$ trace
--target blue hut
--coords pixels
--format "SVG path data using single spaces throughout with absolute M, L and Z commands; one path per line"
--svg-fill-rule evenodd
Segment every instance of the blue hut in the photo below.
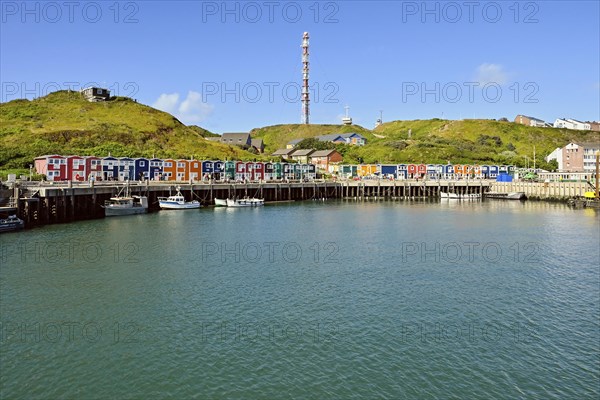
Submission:
M 225 166 L 226 168 L 225 162 L 221 161 L 215 161 L 213 164 L 213 173 L 214 179 L 219 180 L 226 178 L 225 177 Z
M 110 156 L 101 159 L 102 173 L 102 180 L 114 180 L 118 177 L 119 165 L 119 161 L 117 158 Z
M 145 158 L 136 158 L 134 161 L 134 168 L 133 175 L 134 179 L 139 180 L 143 180 L 150 179 L 150 173 L 149 175 L 150 167 L 149 160 Z
M 387 177 L 385 178 L 393 177 L 395 180 L 397 177 L 398 165 L 379 165 L 379 170 L 382 177 Z
M 149 179 L 156 180 L 160 180 L 160 178 L 163 172 L 163 160 L 154 158 L 149 160 L 149 168 L 148 173 Z
M 208 179 L 213 177 L 214 169 L 214 162 L 212 161 L 202 161 L 202 178 L 204 179 Z
M 119 164 L 118 171 L 118 178 L 120 181 L 129 180 L 135 180 L 134 172 L 135 174 L 135 166 L 134 168 L 135 162 L 133 158 L 123 157 L 118 160 Z

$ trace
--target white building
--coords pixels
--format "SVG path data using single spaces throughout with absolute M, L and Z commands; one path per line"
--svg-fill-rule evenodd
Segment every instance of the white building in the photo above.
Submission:
M 554 125 L 555 128 L 563 128 L 577 130 L 591 130 L 591 124 L 583 122 L 574 119 L 564 118 L 560 118 L 555 120 Z
M 564 170 L 563 163 L 562 152 L 562 148 L 557 148 L 552 152 L 545 158 L 546 162 L 550 162 L 552 160 L 557 160 L 558 164 L 558 168 L 559 172 Z

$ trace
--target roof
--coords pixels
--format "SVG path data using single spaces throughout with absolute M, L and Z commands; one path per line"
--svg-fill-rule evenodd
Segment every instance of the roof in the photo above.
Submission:
M 240 142 L 244 143 L 248 143 L 250 139 L 250 134 L 248 133 L 223 133 L 221 137 L 221 141 L 224 142 L 229 142 L 231 139 L 231 142 L 235 143 Z
M 333 141 L 338 138 L 340 138 L 344 139 L 344 137 L 338 134 L 330 134 L 326 135 L 318 136 L 317 139 L 321 141 Z
M 581 147 L 589 149 L 592 148 L 596 149 L 600 148 L 600 140 L 599 142 L 595 142 L 592 141 L 588 142 L 573 142 Z
M 251 142 L 252 146 L 257 147 L 262 147 L 264 143 L 262 138 L 254 138 L 250 140 L 252 141 Z
M 525 115 L 520 114 L 519 116 L 527 118 L 531 120 L 539 121 L 542 122 L 546 122 L 542 120 L 537 118 Z
M 312 154 L 312 153 L 316 151 L 313 149 L 298 149 L 300 150 L 296 150 L 291 154 L 293 157 L 298 156 L 307 156 Z
M 274 156 L 284 155 L 286 156 L 295 151 L 293 150 L 295 149 L 279 149 L 272 154 Z
M 361 135 L 357 133 L 351 132 L 352 133 L 331 134 L 318 136 L 317 138 L 321 141 L 332 141 L 338 138 L 346 139 L 350 138 L 354 136 L 359 137 L 364 139 L 365 138 Z
M 326 157 L 337 151 L 338 150 L 332 149 L 328 149 L 330 150 L 318 150 L 311 154 L 311 157 Z
M 299 139 L 295 139 L 288 142 L 287 144 L 294 145 L 298 144 L 299 143 L 303 140 L 305 139 L 301 138 Z

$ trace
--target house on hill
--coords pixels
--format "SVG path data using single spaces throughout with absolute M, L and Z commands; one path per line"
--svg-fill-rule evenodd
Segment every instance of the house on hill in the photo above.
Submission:
M 359 146 L 364 146 L 366 143 L 366 139 L 361 135 L 357 133 L 343 133 L 341 134 L 331 134 L 319 136 L 317 138 L 318 140 L 326 142 L 330 142 L 338 144 L 354 145 Z
M 577 130 L 591 130 L 591 127 L 589 123 L 585 123 L 574 119 L 564 118 L 560 118 L 555 120 L 554 125 L 555 128 L 563 128 Z
M 301 150 L 296 150 L 292 152 L 289 156 L 291 157 L 291 159 L 304 164 L 308 164 L 309 162 L 310 155 L 314 153 L 316 151 L 313 149 L 299 149 Z
M 288 148 L 287 148 L 285 149 L 279 149 L 272 154 L 272 156 L 279 157 L 280 157 L 287 160 L 291 158 L 290 155 L 296 150 Z
M 331 173 L 334 165 L 340 163 L 343 159 L 342 155 L 338 151 L 334 149 L 328 150 L 322 150 L 316 151 L 310 155 L 310 163 L 316 166 L 317 170 L 324 171 Z
M 538 119 L 534 117 L 523 115 L 517 115 L 515 118 L 514 122 L 520 124 L 528 126 L 537 127 L 546 127 L 547 125 L 545 121 Z
M 233 145 L 241 147 L 244 149 L 248 149 L 252 146 L 252 142 L 251 137 L 249 133 L 223 133 L 220 139 L 221 143 L 234 146 Z
M 302 139 L 295 139 L 287 143 L 286 147 L 287 149 L 291 149 L 295 148 L 297 144 L 301 142 L 301 141 L 305 139 L 300 138 Z
M 259 154 L 263 154 L 264 152 L 264 142 L 262 138 L 252 138 L 251 141 L 251 146 L 257 150 Z
M 85 99 L 91 102 L 99 102 L 108 100 L 110 97 L 110 90 L 104 88 L 92 87 L 87 87 L 89 88 L 82 89 L 81 92 Z

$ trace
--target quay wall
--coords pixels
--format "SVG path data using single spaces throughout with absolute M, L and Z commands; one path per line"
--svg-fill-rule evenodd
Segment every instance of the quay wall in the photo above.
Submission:
M 198 184 L 181 184 L 146 182 L 129 184 L 130 195 L 143 195 L 148 197 L 150 212 L 159 210 L 158 198 L 175 194 L 178 187 L 186 200 L 198 200 L 205 206 L 214 205 L 214 198 L 253 197 L 264 198 L 266 202 L 278 202 L 299 201 L 315 199 L 333 199 L 350 198 L 360 200 L 373 199 L 406 199 L 439 197 L 440 190 L 458 193 L 483 193 L 489 190 L 489 181 L 404 181 L 367 180 L 363 181 L 330 181 L 293 183 Z M 20 183 L 11 190 L 11 198 L 0 198 L 0 212 L 16 214 L 25 221 L 27 227 L 100 218 L 104 217 L 103 203 L 123 189 L 123 184 L 58 184 Z
M 585 192 L 593 191 L 593 188 L 586 182 L 518 182 L 491 182 L 490 191 L 503 193 L 514 192 L 524 192 L 528 198 L 537 199 L 545 199 L 566 200 L 573 197 L 584 196 Z

